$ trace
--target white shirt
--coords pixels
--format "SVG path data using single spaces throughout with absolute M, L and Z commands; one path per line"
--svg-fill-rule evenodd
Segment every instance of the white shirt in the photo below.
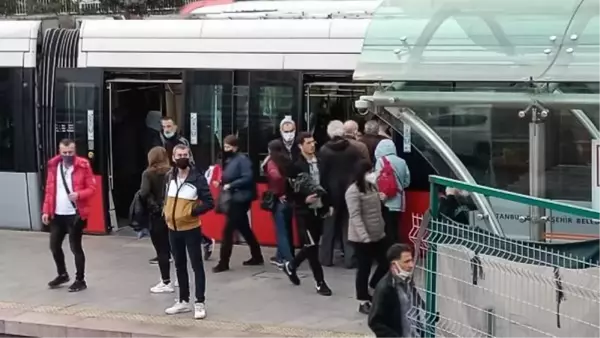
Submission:
M 64 167 L 60 163 L 57 168 L 56 193 L 56 198 L 55 215 L 76 215 L 76 210 L 70 200 L 64 186 L 62 177 L 61 170 L 64 170 L 64 174 L 67 185 L 72 193 L 73 191 L 72 178 L 73 170 L 73 166 L 68 167 Z

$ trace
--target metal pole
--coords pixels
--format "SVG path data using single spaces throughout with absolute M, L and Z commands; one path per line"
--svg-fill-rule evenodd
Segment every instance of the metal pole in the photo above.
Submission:
M 529 169 L 530 191 L 530 196 L 544 198 L 546 191 L 545 186 L 546 182 L 545 173 L 545 124 L 540 114 L 540 109 L 536 107 L 532 107 L 530 111 L 531 115 L 531 121 L 529 124 Z M 530 206 L 530 239 L 536 241 L 545 241 L 545 228 L 546 224 L 545 219 L 545 209 L 537 206 Z

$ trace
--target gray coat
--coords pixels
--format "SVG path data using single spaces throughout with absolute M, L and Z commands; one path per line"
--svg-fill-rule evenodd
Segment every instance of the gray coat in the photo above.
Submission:
M 367 183 L 367 193 L 361 193 L 355 183 L 350 185 L 345 194 L 345 198 L 349 214 L 348 240 L 352 242 L 362 243 L 377 242 L 385 237 L 385 226 L 381 211 L 381 203 L 377 189 L 374 185 Z

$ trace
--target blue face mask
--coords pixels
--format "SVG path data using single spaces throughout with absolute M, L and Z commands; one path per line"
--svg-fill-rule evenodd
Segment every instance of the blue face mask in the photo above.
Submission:
M 62 160 L 65 165 L 69 166 L 73 164 L 74 160 L 74 156 L 72 155 L 61 155 Z

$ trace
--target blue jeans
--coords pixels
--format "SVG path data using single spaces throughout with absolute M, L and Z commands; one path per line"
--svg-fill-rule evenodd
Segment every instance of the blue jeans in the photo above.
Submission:
M 281 260 L 290 261 L 293 259 L 293 242 L 292 219 L 292 209 L 289 203 L 283 203 L 278 200 L 272 213 L 275 225 L 277 246 L 277 252 L 276 257 Z

